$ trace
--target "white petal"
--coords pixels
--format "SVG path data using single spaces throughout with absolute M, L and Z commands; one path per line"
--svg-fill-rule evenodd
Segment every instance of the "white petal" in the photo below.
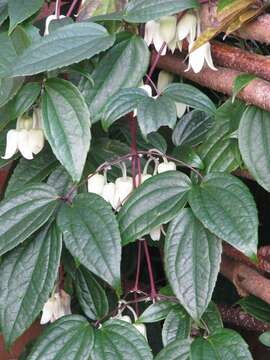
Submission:
M 139 175 L 137 174 L 135 178 L 136 187 L 137 186 L 139 186 L 139 180 L 141 180 L 140 183 L 141 184 L 145 182 L 147 180 L 153 176 L 150 174 L 141 174 L 141 179 L 139 179 Z
M 45 324 L 51 321 L 51 320 L 53 316 L 53 312 L 55 307 L 55 303 L 54 299 L 50 298 L 49 298 L 47 302 L 45 304 L 42 311 L 42 316 L 40 322 L 41 325 Z
M 150 85 L 143 85 L 139 87 L 139 88 L 143 90 L 147 93 L 149 97 L 152 97 L 152 89 Z
M 218 69 L 214 66 L 211 54 L 211 48 L 210 43 L 206 43 L 205 46 L 206 44 L 206 53 L 205 58 L 208 65 L 211 69 L 217 71 Z
M 95 174 L 89 178 L 88 181 L 88 192 L 93 193 L 100 195 L 102 194 L 105 183 L 105 179 L 103 175 L 99 174 Z
M 164 41 L 168 44 L 169 43 L 174 39 L 176 32 L 176 25 L 177 21 L 175 16 L 164 16 L 166 17 L 162 17 L 159 21 L 160 25 L 159 32 L 163 40 Z
M 171 51 L 173 53 L 175 52 L 177 45 L 177 38 L 176 35 L 172 41 L 168 43 L 168 47 Z
M 143 324 L 136 324 L 135 322 L 134 326 L 146 339 L 147 341 L 147 337 L 146 326 Z
M 174 162 L 170 161 L 168 162 L 164 162 L 158 165 L 158 167 L 157 171 L 159 174 L 167 171 L 172 171 L 176 170 L 176 164 Z
M 159 92 L 162 92 L 173 80 L 173 76 L 172 74 L 162 70 L 162 71 L 159 72 L 157 84 L 157 88 Z
M 71 298 L 69 294 L 68 294 L 63 290 L 61 290 L 61 296 L 60 296 L 62 308 L 64 313 L 64 315 L 70 315 L 71 313 Z
M 1 157 L 3 158 L 1 159 L 9 159 L 17 152 L 18 148 L 18 131 L 12 129 L 7 132 L 6 140 L 6 144 L 5 155 Z
M 159 241 L 161 236 L 161 226 L 159 226 L 151 230 L 149 236 L 150 234 L 151 239 L 154 241 Z
M 181 40 L 185 39 L 189 34 L 193 42 L 194 38 L 195 40 L 196 32 L 197 20 L 195 15 L 188 13 L 187 13 L 183 16 L 182 16 L 177 26 L 177 31 L 178 39 Z
M 189 65 L 195 73 L 199 73 L 202 69 L 203 68 L 205 59 L 206 51 L 205 45 L 203 45 L 197 49 L 189 54 Z M 191 50 L 193 43 L 190 47 Z
M 31 151 L 35 154 L 37 154 L 43 149 L 45 140 L 43 130 L 39 129 L 31 129 L 33 130 L 29 130 L 29 144 Z
M 33 155 L 31 147 L 29 141 L 29 131 L 27 130 L 20 130 L 18 133 L 18 148 L 21 153 L 23 157 L 29 160 L 33 159 Z
M 148 46 L 152 43 L 154 34 L 157 30 L 157 23 L 153 20 L 149 21 L 145 24 L 145 32 L 144 39 Z
M 187 106 L 185 104 L 177 102 L 175 102 L 177 115 L 178 118 L 181 118 L 184 114 L 186 110 Z
M 164 43 L 164 39 L 161 36 L 159 32 L 160 31 L 158 31 L 154 33 L 153 38 L 153 43 L 155 48 L 157 52 L 161 52 L 160 51 Z M 161 55 L 165 55 L 166 54 L 167 46 L 165 46 L 162 51 Z
M 108 183 L 104 185 L 103 191 L 101 196 L 105 199 L 104 200 L 111 204 L 112 207 L 114 207 L 115 203 L 114 204 L 115 199 L 116 187 L 114 183 Z
M 116 179 L 115 183 L 116 187 L 116 192 L 119 196 L 119 198 L 122 204 L 126 201 L 128 197 L 131 193 L 133 190 L 133 182 L 131 177 L 121 177 L 117 179 Z

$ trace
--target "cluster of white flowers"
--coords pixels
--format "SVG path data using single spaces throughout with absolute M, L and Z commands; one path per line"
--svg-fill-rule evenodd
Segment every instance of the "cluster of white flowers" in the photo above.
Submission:
M 161 53 L 161 55 L 165 55 L 168 49 L 174 52 L 177 47 L 181 52 L 182 50 L 183 40 L 186 39 L 189 44 L 189 64 L 187 70 L 192 69 L 196 73 L 200 72 L 204 65 L 205 61 L 212 70 L 216 70 L 212 61 L 210 43 L 208 42 L 192 52 L 191 50 L 195 41 L 201 34 L 201 29 L 199 16 L 193 12 L 187 12 L 182 15 L 177 23 L 177 16 L 165 16 L 156 21 L 152 20 L 147 22 L 145 26 L 145 36 L 144 38 L 148 46 L 152 43 L 157 51 Z
M 7 132 L 5 155 L 1 157 L 4 159 L 10 159 L 13 155 L 19 151 L 23 157 L 29 160 L 33 159 L 33 154 L 37 154 L 43 149 L 45 140 L 44 135 L 42 128 L 42 119 L 41 110 L 38 108 L 33 111 L 33 117 L 25 116 L 19 117 L 17 120 L 16 129 L 12 129 Z
M 70 305 L 71 299 L 69 295 L 63 290 L 60 290 L 60 292 L 54 292 L 44 305 L 40 322 L 42 325 L 50 322 L 52 323 L 56 321 L 58 319 L 64 316 L 71 314 L 71 310 Z
M 123 162 L 121 165 L 122 172 L 122 176 L 116 179 L 115 182 L 107 182 L 107 170 L 102 174 L 98 173 L 90 174 L 88 178 L 88 192 L 97 194 L 104 198 L 112 207 L 114 210 L 119 211 L 120 207 L 124 204 L 134 189 L 132 177 L 128 176 L 125 164 Z M 176 165 L 173 161 L 168 161 L 164 155 L 163 162 L 159 163 L 158 159 L 155 159 L 155 169 L 153 175 L 148 173 L 147 171 L 149 164 L 154 159 L 149 159 L 145 166 L 142 175 L 137 174 L 135 178 L 135 183 L 136 187 L 143 183 L 154 175 L 162 173 L 167 171 L 176 170 Z M 149 234 L 153 241 L 157 241 L 161 238 L 162 226 L 153 229 Z

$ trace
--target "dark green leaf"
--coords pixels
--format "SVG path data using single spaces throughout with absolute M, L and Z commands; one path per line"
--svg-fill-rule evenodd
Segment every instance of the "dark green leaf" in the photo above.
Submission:
M 179 305 L 171 309 L 164 322 L 162 330 L 162 337 L 163 345 L 166 346 L 171 342 L 175 341 L 176 339 L 181 340 L 187 339 L 189 337 L 191 330 L 191 318 L 182 306 Z
M 144 338 L 133 325 L 123 321 L 114 319 L 116 320 L 110 320 L 103 324 L 101 328 L 95 333 L 95 342 L 93 350 L 91 354 L 91 360 L 152 360 L 153 358 L 151 351 L 148 344 Z
M 187 144 L 190 145 L 196 145 L 205 139 L 206 135 L 213 124 L 213 117 L 210 116 L 201 111 L 193 110 L 183 116 L 178 122 L 173 132 L 172 136 L 172 140 L 175 146 L 179 146 Z
M 92 327 L 84 317 L 77 315 L 72 315 L 70 316 L 65 316 L 47 328 L 38 340 L 30 354 L 27 360 L 88 360 L 94 343 L 94 332 Z
M 260 299 L 255 297 L 256 296 L 248 296 L 238 301 L 238 303 L 245 312 L 251 315 L 257 319 L 261 321 L 266 322 L 270 324 L 270 305 Z
M 169 301 L 159 301 L 149 306 L 140 316 L 138 320 L 138 322 L 143 323 L 148 323 L 157 322 L 165 319 L 171 309 L 177 306 L 178 305 Z
M 5 77 L 4 74 L 5 72 L 9 71 L 10 68 L 17 56 L 17 54 L 13 44 L 7 32 L 4 32 L 0 33 L 0 77 Z
M 206 328 L 210 334 L 214 333 L 215 332 L 221 328 L 223 328 L 223 324 L 222 320 L 218 307 L 211 301 L 208 306 L 201 319 Z
M 174 0 L 139 0 L 131 0 L 126 7 L 124 15 L 124 19 L 129 22 L 141 23 L 146 22 L 153 19 L 157 19 L 163 16 L 171 15 L 187 9 L 196 8 L 200 7 L 197 0 L 180 0 L 182 1 Z
M 219 271 L 219 267 L 221 259 L 222 245 L 220 240 L 203 227 L 203 226 L 195 217 L 190 209 L 183 209 L 175 219 L 169 225 L 165 241 L 164 257 L 166 274 L 173 290 L 180 302 L 193 319 L 199 320 L 209 304 Z
M 215 353 L 215 351 L 210 342 L 203 338 L 200 337 L 195 339 L 193 343 L 191 345 L 190 353 L 192 360 L 210 360 L 208 359 L 215 360 L 221 360 L 222 358 L 218 356 L 219 355 Z M 231 359 L 235 359 L 236 360 L 235 358 L 231 358 Z
M 113 96 L 109 99 L 104 109 L 102 123 L 103 128 L 106 130 L 117 120 L 123 116 L 127 114 L 137 108 L 140 101 L 147 97 L 147 93 L 143 90 L 138 88 L 132 88 L 128 89 L 124 89 L 119 91 Z
M 90 111 L 91 117 L 94 123 L 95 122 L 101 119 L 103 110 L 109 98 L 116 94 L 120 89 L 133 87 L 138 85 L 148 68 L 150 55 L 146 43 L 139 37 L 134 35 L 130 38 L 117 44 L 110 50 L 106 54 L 93 72 L 92 77 L 94 82 L 94 86 L 88 81 L 82 92 L 85 98 Z
M 113 45 L 114 41 L 114 35 L 109 35 L 105 28 L 95 23 L 76 23 L 65 26 L 33 43 L 30 47 L 25 50 L 24 53 L 17 58 L 11 67 L 7 72 L 9 76 L 31 75 L 46 71 L 57 69 L 90 58 Z M 58 46 L 60 42 L 62 46 Z
M 133 193 L 121 209 L 118 215 L 118 219 L 122 238 L 122 244 L 125 245 L 138 239 L 147 234 L 153 229 L 162 224 L 169 222 L 184 206 L 186 202 L 188 192 L 190 188 L 190 179 L 183 173 L 176 171 L 171 171 L 154 176 L 146 181 L 137 189 Z
M 34 184 L 36 185 L 27 186 L 15 193 L 9 198 L 0 202 L 0 256 L 12 249 L 25 240 L 43 225 L 49 218 L 54 211 L 58 203 L 57 199 L 58 197 L 53 188 L 45 184 Z
M 12 118 L 15 118 L 23 115 L 34 103 L 38 97 L 40 93 L 41 89 L 41 85 L 39 83 L 29 82 L 31 83 L 26 83 L 18 92 L 17 94 L 12 101 L 10 105 L 10 109 L 12 113 Z
M 256 205 L 248 188 L 242 182 L 232 175 L 220 173 L 213 173 L 205 177 L 201 185 L 195 185 L 189 193 L 189 202 L 196 216 L 203 224 L 207 228 L 214 234 L 246 254 L 251 257 L 256 255 L 257 251 L 258 233 L 258 218 Z
M 108 302 L 105 291 L 90 272 L 82 267 L 77 270 L 75 283 L 78 300 L 83 311 L 86 316 L 91 319 L 95 320 L 103 318 L 108 312 Z
M 7 345 L 9 346 L 31 325 L 42 309 L 45 303 L 49 297 L 54 285 L 57 275 L 60 259 L 62 243 L 61 235 L 55 225 L 49 224 L 30 242 L 21 245 L 17 248 L 9 253 L 3 260 L 0 266 L 1 279 L 0 288 L 0 318 L 1 328 Z
M 155 360 L 190 360 L 190 348 L 191 342 L 190 340 L 186 340 L 176 339 L 168 344 L 155 358 Z
M 197 110 L 203 111 L 212 116 L 216 113 L 216 108 L 214 104 L 205 94 L 195 87 L 191 85 L 187 84 L 179 84 L 175 83 L 167 86 L 163 92 L 166 95 L 172 99 L 173 101 L 183 103 Z
M 0 107 L 4 106 L 8 101 L 12 100 L 21 87 L 23 83 L 24 79 L 23 77 L 19 77 L 17 78 L 4 78 L 0 79 Z
M 176 109 L 174 101 L 170 99 L 170 97 L 163 95 L 155 99 L 151 97 L 146 97 L 141 100 L 138 105 L 138 122 L 142 133 L 144 137 L 150 133 L 158 130 L 162 126 L 167 126 L 173 128 L 177 120 Z
M 270 332 L 265 332 L 259 336 L 259 341 L 264 345 L 268 347 L 270 347 Z
M 25 29 L 21 26 L 17 26 L 10 36 L 14 47 L 18 55 L 21 55 L 26 48 L 29 47 L 32 41 L 31 37 L 30 37 Z
M 244 73 L 239 75 L 234 79 L 233 86 L 232 102 L 234 102 L 235 99 L 238 93 L 244 88 L 252 81 L 256 78 L 256 76 L 252 74 L 248 74 Z
M 246 110 L 242 117 L 239 130 L 239 146 L 243 160 L 249 170 L 260 185 L 270 193 L 270 181 L 269 177 L 270 165 L 270 113 L 254 106 L 249 106 Z
M 64 167 L 60 166 L 54 170 L 51 174 L 48 179 L 47 184 L 53 187 L 60 196 L 64 196 L 71 187 L 73 183 L 71 178 L 70 176 L 67 172 Z M 74 194 L 76 194 L 76 191 L 74 191 Z
M 24 187 L 36 182 L 40 182 L 43 180 L 57 167 L 58 163 L 51 151 L 44 150 L 39 154 L 31 161 L 21 158 L 19 162 L 11 176 L 9 180 L 7 188 L 5 192 L 5 197 L 9 197 L 12 193 L 24 188 Z M 55 184 L 51 184 L 52 188 Z
M 204 164 L 202 160 L 195 150 L 191 145 L 182 145 L 184 146 L 175 147 L 173 151 L 173 157 L 174 157 L 179 160 L 186 164 L 199 169 L 204 169 Z
M 87 154 L 89 149 L 91 136 L 90 131 L 90 117 L 88 109 L 80 92 L 71 82 L 59 79 L 49 79 L 45 84 L 45 92 L 42 99 L 43 125 L 46 137 L 51 146 L 54 153 L 57 158 L 70 174 L 74 181 L 79 181 L 81 177 Z
M 100 277 L 111 285 L 116 289 L 120 284 L 121 240 L 117 222 L 109 204 L 98 195 L 90 193 L 77 195 L 74 199 L 72 206 L 66 204 L 62 207 L 58 216 L 58 223 L 63 233 L 66 246 L 73 256 L 77 258 L 82 264 L 96 275 Z
M 10 19 L 10 26 L 9 30 L 11 33 L 16 26 L 16 25 L 22 22 L 34 14 L 40 9 L 44 2 L 43 0 L 25 0 L 20 4 L 19 5 L 17 0 L 9 0 L 8 3 L 8 11 Z

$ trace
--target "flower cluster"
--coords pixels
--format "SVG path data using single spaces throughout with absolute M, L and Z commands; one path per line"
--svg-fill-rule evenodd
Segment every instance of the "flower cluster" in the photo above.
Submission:
M 196 73 L 200 72 L 204 65 L 205 61 L 212 70 L 216 70 L 212 61 L 210 43 L 208 42 L 192 52 L 192 48 L 196 39 L 200 36 L 201 29 L 199 16 L 193 12 L 187 12 L 182 14 L 182 15 L 177 23 L 177 16 L 169 16 L 163 17 L 156 21 L 152 20 L 147 22 L 145 26 L 145 36 L 144 38 L 148 46 L 152 43 L 157 51 L 162 55 L 165 55 L 168 49 L 174 52 L 177 47 L 181 52 L 182 50 L 183 41 L 186 40 L 189 45 L 189 63 L 187 71 L 191 69 Z
M 126 167 L 125 163 L 121 163 L 122 176 L 116 179 L 115 182 L 107 182 L 107 169 L 103 174 L 99 173 L 90 174 L 88 178 L 88 192 L 97 194 L 102 197 L 111 205 L 114 210 L 119 211 L 120 208 L 125 202 L 131 194 L 134 188 L 133 183 L 132 177 L 128 176 Z M 135 178 L 135 188 L 149 179 L 154 175 L 162 173 L 167 171 L 176 170 L 176 165 L 173 161 L 168 161 L 164 155 L 163 157 L 163 162 L 159 163 L 159 160 L 155 158 L 153 160 L 152 158 L 148 160 L 145 166 L 142 174 L 137 174 Z M 162 230 L 162 226 L 152 229 L 149 235 L 154 242 L 160 240 Z M 151 161 L 155 161 L 155 168 L 153 174 L 149 174 L 147 171 Z
M 41 110 L 37 108 L 34 111 L 32 117 L 26 116 L 19 117 L 17 120 L 16 129 L 12 129 L 7 132 L 5 155 L 1 157 L 6 160 L 12 158 L 13 155 L 19 151 L 23 157 L 29 160 L 33 159 L 33 154 L 37 154 L 43 149 L 45 140 L 44 135 L 42 128 L 42 119 Z

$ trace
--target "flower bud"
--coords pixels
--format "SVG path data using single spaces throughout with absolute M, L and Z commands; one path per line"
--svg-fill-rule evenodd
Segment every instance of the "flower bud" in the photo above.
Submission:
M 122 204 L 126 201 L 128 197 L 131 193 L 133 189 L 133 182 L 131 177 L 121 177 L 115 180 L 117 181 L 115 183 L 116 187 L 116 193 L 118 194 L 120 201 Z
M 174 162 L 170 161 L 168 162 L 164 162 L 158 165 L 158 167 L 157 171 L 159 174 L 167 171 L 172 171 L 176 170 L 176 164 Z
M 105 183 L 105 179 L 103 175 L 99 174 L 95 174 L 89 178 L 88 181 L 88 192 L 93 193 L 100 195 L 102 195 L 103 190 Z
M 174 16 L 163 16 L 159 21 L 160 25 L 160 29 L 159 30 L 160 34 L 163 39 L 167 44 L 171 42 L 174 38 L 176 33 L 176 22 L 177 24 L 176 17 Z
M 147 341 L 147 337 L 146 326 L 143 324 L 139 324 L 135 323 L 134 326 L 145 338 Z
M 173 81 L 173 75 L 163 70 L 159 72 L 157 86 L 158 91 L 161 92 Z
M 103 189 L 102 195 L 101 195 L 104 199 L 105 200 L 110 203 L 113 209 L 117 209 L 121 204 L 119 197 L 116 191 L 116 185 L 113 183 L 106 183 Z
M 149 234 L 152 240 L 155 241 L 159 241 L 161 236 L 161 226 L 159 226 L 151 230 Z
M 27 116 L 22 116 L 17 119 L 17 130 L 29 130 L 33 128 L 33 119 L 31 117 Z

